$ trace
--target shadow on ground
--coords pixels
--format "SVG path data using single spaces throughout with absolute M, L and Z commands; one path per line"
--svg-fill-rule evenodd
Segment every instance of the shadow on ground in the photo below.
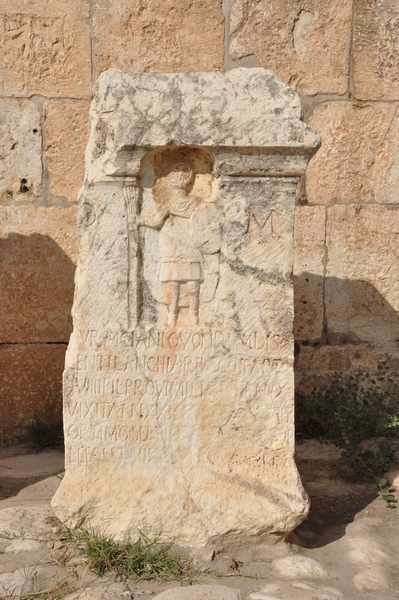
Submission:
M 339 539 L 345 535 L 347 525 L 355 520 L 356 515 L 369 505 L 377 496 L 375 485 L 372 488 L 368 487 L 361 493 L 344 495 L 333 497 L 319 496 L 311 495 L 311 507 L 308 518 L 295 530 L 291 541 L 300 546 L 306 548 L 319 548 Z
M 304 548 L 319 548 L 339 539 L 345 535 L 347 525 L 355 520 L 356 515 L 362 511 L 378 497 L 378 489 L 375 483 L 354 483 L 343 479 L 337 475 L 345 466 L 340 456 L 340 450 L 331 445 L 321 444 L 316 440 L 304 440 L 297 443 L 295 456 L 298 469 L 305 488 L 310 497 L 311 505 L 308 517 L 296 529 L 292 535 L 290 541 Z
M 21 490 L 33 484 L 43 480 L 56 473 L 61 472 L 64 468 L 64 456 L 63 452 L 55 450 L 45 450 L 35 453 L 31 452 L 24 446 L 21 445 L 10 448 L 0 448 L 0 501 L 16 496 Z

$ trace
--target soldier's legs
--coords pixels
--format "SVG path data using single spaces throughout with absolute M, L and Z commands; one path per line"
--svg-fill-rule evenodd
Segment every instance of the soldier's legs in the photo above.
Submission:
M 175 281 L 167 281 L 166 284 L 167 304 L 168 308 L 168 325 L 175 325 L 177 320 L 178 314 L 178 306 L 180 287 L 180 283 Z
M 199 320 L 199 299 L 200 283 L 196 281 L 189 281 L 187 284 L 188 295 L 189 299 L 189 314 L 194 324 L 198 326 Z

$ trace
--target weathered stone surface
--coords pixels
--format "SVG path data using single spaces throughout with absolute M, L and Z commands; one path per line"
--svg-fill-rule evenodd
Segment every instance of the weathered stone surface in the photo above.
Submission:
M 295 192 L 300 173 L 293 177 L 290 164 L 272 177 L 261 156 L 280 152 L 309 156 L 319 144 L 317 134 L 299 120 L 300 108 L 296 94 L 263 69 L 240 69 L 228 74 L 154 75 L 127 75 L 111 69 L 100 78 L 92 108 L 92 129 L 86 154 L 88 178 L 79 202 L 79 260 L 74 308 L 74 330 L 68 350 L 64 378 L 66 449 L 66 475 L 52 502 L 57 515 L 70 526 L 89 525 L 117 537 L 137 536 L 137 530 L 193 548 L 218 548 L 239 543 L 283 538 L 306 514 L 308 504 L 293 459 L 293 227 Z M 240 154 L 249 155 L 254 147 L 254 160 L 244 160 L 238 172 Z M 219 153 L 231 152 L 231 163 L 218 159 Z M 256 163 L 257 177 L 246 170 Z
M 391 283 L 399 277 L 399 268 L 397 246 L 397 239 L 399 232 L 399 212 L 395 207 L 388 208 L 376 205 L 361 206 L 335 206 L 328 208 L 326 241 L 328 249 L 325 287 L 326 317 L 329 343 L 362 342 L 377 342 L 394 341 L 399 339 L 399 290 Z
M 324 585 L 319 582 L 299 581 L 274 581 L 263 586 L 260 590 L 249 595 L 249 600 L 338 600 L 342 600 L 344 596 L 340 590 Z
M 0 297 L 2 308 L 0 319 L 0 339 L 2 343 L 48 342 L 68 341 L 71 329 L 71 319 L 70 314 L 74 285 L 75 255 L 76 207 L 64 208 L 59 207 L 9 206 L 0 208 L 1 235 L 0 240 Z
M 82 577 L 84 585 L 74 592 L 63 597 L 63 600 L 113 600 L 117 598 L 120 599 L 130 600 L 132 596 L 132 592 L 130 592 L 126 583 L 106 580 L 94 580 L 88 584 L 86 582 L 86 578 Z M 143 593 L 141 590 L 135 595 L 144 595 L 148 592 L 146 589 Z
M 63 469 L 64 461 L 63 450 L 50 450 L 48 449 L 40 453 L 40 462 L 37 458 L 35 478 L 41 476 L 46 478 L 39 481 L 20 490 L 16 496 L 8 500 L 14 506 L 21 505 L 27 502 L 27 500 L 31 503 L 43 503 L 50 502 L 60 483 L 60 479 L 58 475 Z M 52 472 L 57 474 L 50 477 L 46 477 L 49 471 L 48 464 L 48 460 L 52 465 Z M 3 500 L 2 505 L 6 504 L 7 500 Z M 52 531 L 54 534 L 54 527 Z
M 50 531 L 50 527 L 46 522 L 46 518 L 53 516 L 51 507 L 47 505 L 37 506 L 38 505 L 26 506 L 1 508 L 0 513 L 0 525 L 1 531 L 7 531 L 9 535 L 20 536 L 22 531 L 29 531 L 31 538 L 40 538 Z
M 257 2 L 251 2 L 247 0 L 236 0 L 232 6 L 230 22 L 230 54 L 233 59 L 255 54 L 263 66 L 275 72 L 277 76 L 303 94 L 312 95 L 319 93 L 329 93 L 344 94 L 348 87 L 349 58 L 352 10 L 352 2 L 348 0 L 335 0 L 328 2 L 324 0 L 296 0 L 289 2 L 278 0 L 261 0 Z
M 65 569 L 57 565 L 51 564 L 47 564 L 43 567 L 40 563 L 35 565 L 28 565 L 12 572 L 7 572 L 0 575 L 0 593 L 2 597 L 13 599 L 18 598 L 24 595 L 36 594 L 40 592 L 45 594 L 51 585 L 58 581 L 65 580 Z M 43 557 L 37 557 L 42 563 Z
M 97 0 L 94 6 L 94 47 L 96 75 L 111 67 L 117 67 L 136 72 L 154 71 L 161 72 L 216 71 L 222 68 L 224 28 L 221 0 L 203 0 L 199 2 L 188 2 L 184 0 L 143 0 L 133 3 L 129 0 L 122 0 L 116 4 L 110 0 Z
M 25 540 L 14 540 L 8 544 L 4 550 L 4 553 L 9 553 L 18 554 L 18 553 L 41 549 L 43 548 L 43 544 L 35 540 Z
M 325 247 L 325 227 L 326 211 L 324 207 L 308 206 L 297 206 L 295 210 L 294 272 L 294 337 L 297 341 L 321 339 L 323 330 L 324 308 L 324 269 Z
M 313 204 L 374 202 L 383 203 L 399 203 L 398 187 L 399 183 L 399 171 L 396 158 L 399 151 L 399 117 L 395 105 L 387 103 L 360 104 L 352 102 L 328 102 L 316 106 L 310 119 L 310 124 L 318 130 L 323 140 L 321 149 L 311 161 L 307 173 L 307 194 L 309 203 Z
M 4 458 L 0 460 L 0 477 L 23 478 L 46 476 L 57 474 L 63 470 L 64 466 L 64 458 L 62 452 L 45 452 L 45 463 L 43 466 L 43 454 L 40 455 L 34 454 L 26 456 L 16 456 L 8 458 Z
M 88 182 L 107 180 L 110 176 L 137 175 L 140 169 L 141 160 L 149 147 L 159 147 L 178 143 L 184 145 L 209 147 L 216 155 L 216 170 L 228 175 L 240 173 L 253 174 L 277 174 L 273 164 L 262 164 L 262 160 L 278 148 L 285 148 L 288 156 L 298 155 L 297 149 L 304 149 L 304 156 L 314 153 L 320 143 L 320 138 L 310 126 L 300 121 L 301 110 L 300 99 L 292 90 L 283 84 L 271 73 L 262 69 L 236 69 L 225 74 L 219 73 L 169 74 L 154 76 L 150 81 L 147 75 L 134 75 L 111 69 L 101 75 L 96 85 L 91 111 L 92 125 L 86 160 Z M 254 167 L 247 159 L 239 172 L 233 161 L 229 166 L 225 159 L 225 151 L 240 145 L 253 155 Z M 280 170 L 280 174 L 290 175 L 304 173 L 305 161 Z M 222 99 L 229 96 L 229 104 L 221 105 Z
M 53 344 L 13 345 L 1 344 L 0 349 L 0 392 L 2 400 L 0 407 L 0 445 L 6 445 L 12 443 L 23 432 L 22 428 L 30 423 L 35 413 L 40 415 L 49 411 L 50 407 L 54 407 L 54 414 L 61 413 L 61 382 L 66 348 L 65 344 Z
M 35 200 L 42 193 L 42 164 L 41 155 L 42 139 L 40 117 L 40 113 L 36 105 L 28 100 L 0 99 L 0 201 L 7 201 L 14 200 L 26 202 Z
M 338 371 L 349 374 L 357 370 L 371 373 L 376 371 L 378 361 L 384 360 L 390 363 L 394 371 L 399 369 L 399 344 L 395 342 L 377 344 L 364 344 L 326 345 L 318 347 L 302 346 L 295 359 L 295 379 L 297 390 L 306 395 L 310 393 L 314 387 L 325 387 L 329 383 L 334 372 Z
M 214 585 L 193 585 L 195 586 L 174 588 L 167 590 L 154 597 L 154 600 L 240 600 L 241 596 L 238 590 L 235 590 L 224 586 Z
M 353 51 L 355 92 L 356 98 L 368 100 L 399 100 L 399 81 L 397 75 L 397 58 L 399 50 L 398 15 L 398 8 L 396 0 L 384 0 L 377 2 L 369 0 L 361 0 L 354 3 L 354 20 Z
M 33 589 L 31 585 L 27 586 L 26 583 L 26 574 L 21 572 L 15 571 L 16 572 L 11 572 L 0 574 L 0 593 L 5 597 L 13 595 L 16 597 L 20 596 L 26 589 L 28 586 L 29 591 Z M 29 575 L 35 570 L 31 569 Z
M 396 560 L 389 555 L 379 543 L 368 536 L 363 537 L 357 536 L 352 537 L 348 536 L 347 542 L 350 549 L 347 556 L 351 563 L 355 565 L 359 565 L 364 568 L 366 566 L 380 564 L 389 566 Z
M 0 96 L 30 96 L 34 94 L 56 97 L 90 98 L 91 60 L 89 20 L 89 4 L 87 0 L 25 0 L 24 4 L 18 0 L 5 0 L 0 7 L 0 47 L 2 58 L 0 69 Z
M 295 577 L 317 578 L 327 578 L 329 575 L 328 570 L 317 560 L 307 557 L 299 555 L 293 555 L 273 561 L 273 567 L 283 576 L 297 578 Z
M 45 149 L 48 167 L 51 179 L 51 193 L 59 197 L 65 197 L 72 202 L 76 202 L 78 191 L 84 176 L 84 153 L 89 133 L 89 102 L 51 101 L 47 100 L 44 105 L 45 131 Z
M 353 581 L 355 589 L 365 593 L 372 591 L 378 592 L 380 591 L 394 588 L 394 583 L 392 575 L 388 569 L 381 565 L 370 566 L 366 569 L 360 571 L 354 576 Z

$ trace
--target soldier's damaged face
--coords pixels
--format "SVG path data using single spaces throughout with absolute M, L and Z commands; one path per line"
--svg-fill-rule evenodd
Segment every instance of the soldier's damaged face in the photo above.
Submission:
M 190 166 L 185 164 L 178 164 L 175 168 L 168 176 L 168 182 L 172 188 L 182 190 L 186 190 L 193 178 L 194 174 Z

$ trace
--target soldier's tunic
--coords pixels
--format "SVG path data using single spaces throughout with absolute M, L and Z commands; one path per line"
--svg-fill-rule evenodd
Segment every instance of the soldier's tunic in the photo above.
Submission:
M 180 282 L 195 281 L 201 283 L 204 281 L 202 265 L 204 261 L 202 254 L 195 244 L 190 233 L 190 218 L 193 211 L 189 209 L 180 211 L 179 214 L 169 214 L 169 215 L 160 231 L 159 243 L 161 260 L 160 263 L 160 279 L 162 282 L 173 281 Z

